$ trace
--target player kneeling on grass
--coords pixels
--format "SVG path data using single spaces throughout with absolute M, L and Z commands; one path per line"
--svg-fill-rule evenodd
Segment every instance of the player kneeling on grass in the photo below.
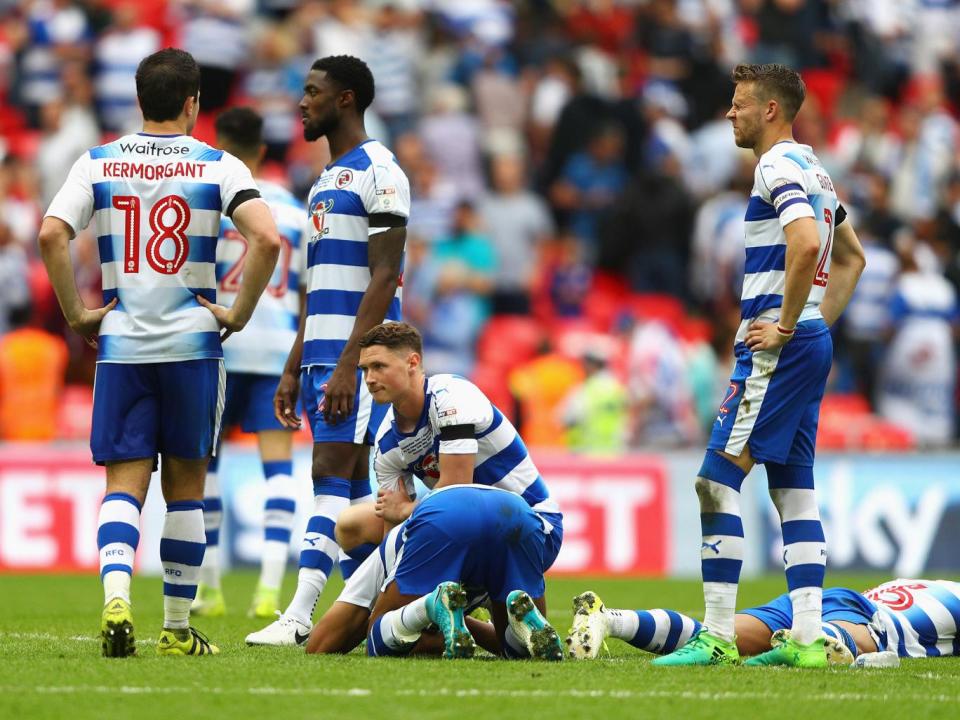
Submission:
M 960 616 L 960 583 L 942 580 L 896 579 L 862 593 L 846 588 L 829 588 L 824 591 L 822 629 L 829 664 L 874 664 L 880 653 L 889 653 L 894 663 L 897 657 L 928 657 L 944 655 L 960 655 L 956 618 Z M 703 628 L 697 620 L 671 610 L 627 610 L 607 609 L 596 593 L 588 591 L 574 598 L 574 622 L 566 641 L 570 656 L 577 659 L 596 658 L 607 637 L 619 638 L 640 649 L 666 656 L 682 646 Z M 789 594 L 784 594 L 762 606 L 746 609 L 735 616 L 736 645 L 739 656 L 757 656 L 753 660 L 760 660 L 765 652 L 784 643 L 790 636 L 793 612 Z M 731 660 L 731 665 L 740 661 L 738 657 Z M 746 664 L 765 665 L 748 660 Z
M 434 624 L 443 636 L 443 656 L 447 658 L 468 658 L 474 654 L 476 643 L 464 620 L 470 593 L 489 593 L 493 625 L 500 645 L 508 656 L 561 660 L 563 655 L 559 636 L 543 617 L 545 584 L 541 567 L 548 531 L 541 517 L 517 494 L 495 488 L 475 485 L 457 485 L 437 490 L 420 503 L 402 529 L 403 548 L 397 553 L 396 565 L 372 611 L 367 638 L 367 653 L 372 656 L 408 655 L 416 647 L 424 630 Z

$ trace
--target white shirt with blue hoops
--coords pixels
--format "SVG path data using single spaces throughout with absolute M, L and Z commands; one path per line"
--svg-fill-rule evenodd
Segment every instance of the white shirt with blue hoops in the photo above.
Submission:
M 743 288 L 741 298 L 741 323 L 736 338 L 737 343 L 743 342 L 749 325 L 755 320 L 772 322 L 778 320 L 785 290 L 786 226 L 798 218 L 809 217 L 816 221 L 820 243 L 815 279 L 806 304 L 799 318 L 800 322 L 821 318 L 820 309 L 829 275 L 831 250 L 836 221 L 838 202 L 832 181 L 810 147 L 790 141 L 784 141 L 776 144 L 760 157 L 754 176 L 754 183 L 745 217 L 745 239 L 746 251 Z
M 871 625 L 879 636 L 881 649 L 896 650 L 900 657 L 960 656 L 960 583 L 944 580 L 896 579 L 864 592 L 864 596 L 876 605 L 877 613 Z
M 299 288 L 304 279 L 304 247 L 308 233 L 308 222 L 301 202 L 285 188 L 272 182 L 258 180 L 261 196 L 270 208 L 281 239 L 281 250 L 274 272 L 249 321 L 241 332 L 233 334 L 223 348 L 226 372 L 278 376 L 282 374 L 289 351 L 296 338 L 299 320 Z M 217 292 L 218 303 L 227 307 L 234 305 L 241 280 L 249 245 L 230 218 L 224 216 L 221 220 L 216 258 Z
M 386 490 L 396 490 L 402 482 L 410 498 L 415 497 L 414 475 L 431 490 L 440 479 L 439 454 L 476 454 L 473 484 L 495 487 L 518 494 L 536 511 L 543 513 L 558 513 L 559 509 L 515 428 L 510 422 L 473 383 L 459 376 L 439 374 L 425 378 L 425 407 L 415 429 L 409 434 L 398 430 L 391 406 L 378 432 L 374 448 L 374 470 L 379 486 Z M 473 426 L 472 437 L 446 440 L 441 438 L 443 429 L 456 426 Z
M 75 162 L 65 183 L 51 203 L 45 215 L 60 218 L 77 233 L 93 221 L 99 248 L 104 303 L 118 298 L 118 305 L 104 317 L 99 330 L 98 362 L 149 363 L 222 358 L 218 323 L 212 314 L 195 299 L 198 294 L 216 303 L 215 261 L 221 214 L 226 214 L 238 193 L 259 190 L 249 170 L 239 159 L 186 135 L 159 136 L 137 133 L 91 149 Z
M 369 270 L 368 239 L 375 230 L 370 225 L 370 216 L 386 214 L 408 218 L 410 211 L 410 195 L 409 182 L 390 151 L 378 141 L 370 139 L 360 144 L 326 167 L 311 189 L 309 196 L 309 209 L 312 226 L 307 248 L 307 302 L 302 367 L 336 364 L 352 331 L 359 306 L 371 279 Z M 402 289 L 399 285 L 385 317 L 386 321 L 400 321 Z

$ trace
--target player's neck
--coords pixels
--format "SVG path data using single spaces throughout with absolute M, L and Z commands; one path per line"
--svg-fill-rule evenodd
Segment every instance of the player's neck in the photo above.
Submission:
M 144 120 L 143 125 L 142 133 L 152 135 L 187 135 L 187 123 L 186 119 L 179 119 L 159 122 L 155 121 Z
M 331 164 L 335 163 L 340 158 L 355 147 L 369 138 L 362 123 L 354 125 L 345 123 L 331 132 L 327 133 L 327 138 L 330 149 L 331 157 Z
M 409 393 L 393 403 L 394 415 L 398 429 L 402 432 L 413 432 L 423 412 L 425 401 L 424 378 L 421 374 L 414 382 Z
M 796 142 L 792 134 L 792 128 L 788 126 L 772 132 L 753 148 L 755 155 L 758 159 L 775 145 L 781 142 Z

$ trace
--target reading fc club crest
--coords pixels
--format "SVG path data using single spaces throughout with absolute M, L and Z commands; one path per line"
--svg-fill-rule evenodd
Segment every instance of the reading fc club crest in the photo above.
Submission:
M 312 221 L 318 235 L 324 234 L 325 215 L 333 210 L 334 203 L 334 199 L 319 201 L 314 207 L 311 213 L 312 217 Z
M 336 189 L 342 189 L 350 185 L 353 179 L 352 171 L 348 169 L 343 169 L 337 176 L 335 182 Z

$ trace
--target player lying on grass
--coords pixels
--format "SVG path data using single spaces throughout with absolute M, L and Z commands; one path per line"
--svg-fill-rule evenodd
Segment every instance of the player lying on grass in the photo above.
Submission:
M 443 657 L 466 658 L 473 656 L 476 643 L 464 619 L 470 596 L 489 595 L 493 625 L 499 645 L 508 656 L 562 660 L 563 654 L 559 637 L 540 612 L 545 609 L 542 561 L 549 532 L 542 518 L 516 493 L 481 485 L 457 485 L 438 489 L 419 504 L 401 530 L 402 546 L 396 553 L 396 562 L 372 611 L 367 636 L 367 653 L 372 656 L 407 655 L 415 649 L 425 629 L 434 624 L 443 636 Z
M 824 591 L 822 628 L 828 660 L 834 664 L 850 664 L 861 654 L 892 650 L 902 657 L 960 656 L 960 637 L 956 631 L 960 622 L 960 583 L 943 580 L 896 579 L 862 593 L 846 588 L 829 588 Z M 671 610 L 628 610 L 606 609 L 596 593 L 589 591 L 574 598 L 574 622 L 566 641 L 570 656 L 578 659 L 595 658 L 607 637 L 621 639 L 642 650 L 662 655 L 671 653 L 699 632 L 702 626 L 697 620 Z M 793 615 L 789 594 L 784 594 L 761 606 L 744 610 L 735 617 L 736 647 L 740 656 L 757 656 L 784 642 L 789 636 Z

